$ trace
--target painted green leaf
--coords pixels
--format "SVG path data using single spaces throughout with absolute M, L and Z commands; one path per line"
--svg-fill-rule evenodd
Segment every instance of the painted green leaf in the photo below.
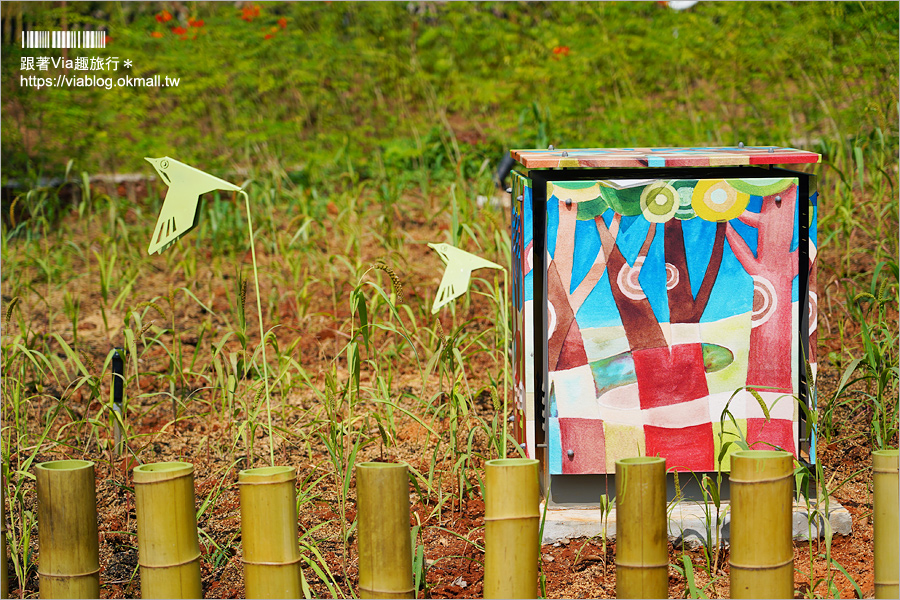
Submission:
M 702 352 L 704 363 L 705 372 L 710 373 L 722 370 L 734 362 L 734 354 L 727 348 L 720 345 L 708 343 L 702 343 Z
M 577 204 L 577 214 L 576 218 L 579 220 L 592 220 L 596 217 L 603 214 L 609 207 L 605 199 L 601 196 L 593 200 Z
M 754 196 L 767 196 L 781 192 L 785 190 L 796 181 L 792 178 L 759 178 L 757 179 L 731 179 L 725 180 L 729 185 L 741 192 Z
M 641 209 L 640 202 L 641 194 L 646 186 L 621 189 L 605 188 L 601 188 L 601 195 L 606 201 L 609 206 L 616 212 L 625 216 L 635 216 L 641 214 Z

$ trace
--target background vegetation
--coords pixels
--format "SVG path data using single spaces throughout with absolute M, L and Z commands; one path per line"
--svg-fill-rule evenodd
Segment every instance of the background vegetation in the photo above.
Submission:
M 110 39 L 102 55 L 134 61 L 111 75 L 181 77 L 178 88 L 34 89 L 19 85 L 20 56 L 35 53 L 7 44 L 2 57 L 4 172 L 61 169 L 72 158 L 87 172 L 142 170 L 141 157 L 173 153 L 209 168 L 275 164 L 311 175 L 340 172 L 350 163 L 363 178 L 420 164 L 451 169 L 460 159 L 471 171 L 509 148 L 554 145 L 571 147 L 778 144 L 818 148 L 817 140 L 870 137 L 877 128 L 888 134 L 896 129 L 898 76 L 896 4 L 876 2 L 789 2 L 703 3 L 680 13 L 650 2 L 542 3 L 166 3 L 43 3 L 39 6 L 4 3 L 10 37 L 20 22 L 33 29 L 52 29 L 65 18 L 69 28 L 106 29 Z M 68 55 L 97 56 L 96 51 L 70 51 Z M 172 19 L 156 19 L 165 11 Z

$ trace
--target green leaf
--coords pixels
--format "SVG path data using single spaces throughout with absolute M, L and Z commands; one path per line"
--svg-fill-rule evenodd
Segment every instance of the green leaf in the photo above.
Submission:
M 704 474 L 702 480 L 702 484 L 709 492 L 715 506 L 718 507 L 720 506 L 720 496 L 718 487 L 708 475 Z
M 857 169 L 858 180 L 860 189 L 864 189 L 864 178 L 865 170 L 863 153 L 863 149 L 859 146 L 855 146 L 853 150 Z
M 848 384 L 848 381 L 851 376 L 856 370 L 863 358 L 857 358 L 852 360 L 845 370 L 842 376 L 836 391 L 835 393 L 835 397 L 840 396 L 845 388 Z
M 853 586 L 857 596 L 857 598 L 864 598 L 863 594 L 859 586 L 852 576 L 850 575 L 844 567 L 837 562 L 837 560 L 832 557 L 831 562 L 850 582 Z
M 691 598 L 699 599 L 700 598 L 707 598 L 703 591 L 697 588 L 692 563 L 689 556 L 685 554 L 686 555 L 682 555 L 682 561 L 684 565 L 685 578 L 688 585 Z
M 367 351 L 370 349 L 370 331 L 367 314 L 366 299 L 359 287 L 352 292 L 351 297 L 352 312 L 358 315 L 360 331 Z
M 351 378 L 351 382 L 355 387 L 358 395 L 360 384 L 360 362 L 358 342 L 353 341 L 348 344 L 347 351 L 348 368 Z

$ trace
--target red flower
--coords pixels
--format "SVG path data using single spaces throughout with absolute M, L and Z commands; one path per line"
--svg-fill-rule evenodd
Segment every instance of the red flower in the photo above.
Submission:
M 161 23 L 168 22 L 173 18 L 171 14 L 166 10 L 163 10 L 162 12 L 156 15 L 156 20 Z
M 274 35 L 272 34 L 266 34 L 264 37 L 266 40 L 274 38 Z
M 253 18 L 258 17 L 260 13 L 260 8 L 256 5 L 251 6 L 244 6 L 242 9 L 242 14 L 241 19 L 249 22 L 253 20 Z
M 189 26 L 192 27 L 199 28 L 204 26 L 204 21 L 201 19 L 193 20 L 195 19 L 189 19 L 188 22 Z
M 151 33 L 151 36 L 155 38 L 162 38 L 163 36 L 163 34 L 162 33 L 158 31 L 155 31 Z
M 186 29 L 181 26 L 177 26 L 171 30 L 173 34 L 180 35 L 184 35 L 187 31 Z
M 278 24 L 282 29 L 286 29 L 287 25 L 287 19 L 283 17 L 278 20 Z
M 108 44 L 112 42 L 113 38 L 107 35 L 105 37 L 105 44 Z
M 553 48 L 553 53 L 559 55 L 568 56 L 571 49 L 567 46 L 558 46 Z

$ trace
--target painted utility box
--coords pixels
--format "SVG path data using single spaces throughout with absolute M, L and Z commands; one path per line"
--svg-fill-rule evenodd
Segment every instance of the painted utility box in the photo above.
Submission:
M 540 459 L 545 489 L 554 476 L 614 473 L 616 459 L 644 455 L 665 457 L 670 470 L 705 472 L 731 468 L 723 444 L 743 439 L 754 449 L 782 448 L 812 463 L 810 437 L 799 402 L 808 403 L 807 378 L 815 373 L 816 294 L 815 277 L 817 193 L 814 176 L 772 166 L 819 162 L 819 154 L 786 148 L 741 146 L 736 148 L 513 150 L 512 157 L 519 162 L 512 185 L 512 266 L 514 322 L 514 376 L 518 436 L 529 456 Z

